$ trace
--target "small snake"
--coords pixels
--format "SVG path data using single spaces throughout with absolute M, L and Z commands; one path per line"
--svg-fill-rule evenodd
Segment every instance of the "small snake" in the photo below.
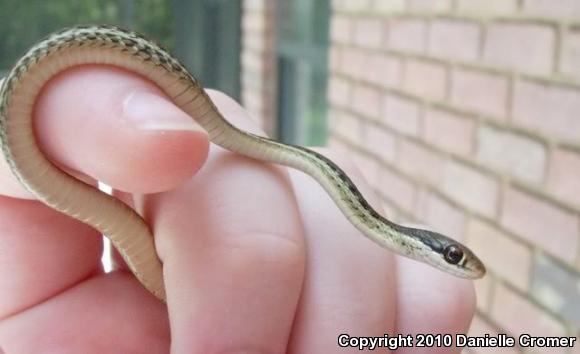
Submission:
M 231 151 L 259 160 L 283 165 L 303 171 L 320 183 L 347 219 L 368 238 L 398 254 L 424 262 L 459 277 L 478 278 L 485 274 L 485 268 L 481 261 L 465 246 L 452 239 L 435 232 L 398 225 L 382 216 L 370 206 L 350 179 L 335 163 L 318 153 L 302 147 L 285 144 L 238 129 L 223 117 L 196 79 L 188 72 L 182 64 L 157 44 L 136 33 L 109 26 L 79 26 L 56 32 L 34 46 L 15 64 L 0 88 L 0 137 L 2 152 L 12 172 L 25 188 L 47 205 L 91 226 L 109 238 L 143 286 L 163 302 L 166 298 L 161 263 L 156 253 L 151 232 L 144 220 L 128 206 L 111 196 L 69 175 L 47 159 L 37 146 L 32 121 L 34 104 L 43 86 L 58 73 L 71 67 L 84 64 L 99 64 L 117 66 L 137 73 L 153 82 L 169 96 L 174 104 L 190 116 L 207 131 L 211 142 Z

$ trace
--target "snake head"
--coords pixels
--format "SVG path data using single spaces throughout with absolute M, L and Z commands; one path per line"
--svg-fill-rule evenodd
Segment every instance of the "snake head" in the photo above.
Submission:
M 445 263 L 438 267 L 453 273 L 458 276 L 466 278 L 475 279 L 483 277 L 486 273 L 486 269 L 482 261 L 468 248 L 460 243 L 450 242 L 443 250 L 440 255 Z
M 486 273 L 486 269 L 482 261 L 466 246 L 453 239 L 433 231 L 415 228 L 400 226 L 398 225 L 394 227 L 408 240 L 408 243 L 413 245 L 412 252 L 406 253 L 404 255 L 426 263 L 453 275 L 464 278 L 475 279 L 483 277 Z

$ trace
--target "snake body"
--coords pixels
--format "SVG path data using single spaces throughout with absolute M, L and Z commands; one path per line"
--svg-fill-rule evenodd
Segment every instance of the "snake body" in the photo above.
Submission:
M 155 83 L 173 102 L 206 130 L 211 142 L 231 151 L 259 160 L 283 165 L 300 170 L 313 177 L 327 192 L 348 220 L 366 236 L 376 243 L 397 253 L 426 263 L 460 277 L 477 278 L 484 275 L 485 269 L 482 263 L 466 246 L 435 232 L 401 226 L 386 219 L 371 207 L 348 176 L 334 163 L 320 154 L 302 147 L 285 144 L 238 129 L 223 117 L 207 95 L 200 84 L 180 63 L 157 44 L 136 33 L 109 26 L 79 26 L 54 33 L 34 46 L 19 59 L 0 87 L 0 138 L 3 155 L 15 177 L 37 198 L 45 204 L 93 227 L 109 238 L 143 286 L 158 298 L 165 301 L 162 265 L 156 254 L 152 235 L 145 221 L 132 209 L 117 199 L 69 175 L 47 159 L 37 146 L 32 121 L 34 103 L 42 87 L 58 73 L 71 67 L 84 64 L 100 64 L 117 66 L 137 73 Z

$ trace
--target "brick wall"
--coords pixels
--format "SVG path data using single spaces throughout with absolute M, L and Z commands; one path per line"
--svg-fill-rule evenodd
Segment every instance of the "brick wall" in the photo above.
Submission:
M 551 335 L 577 335 L 580 321 L 580 0 L 333 0 L 328 101 L 329 105 L 330 146 L 351 154 L 382 200 L 387 215 L 401 222 L 419 222 L 466 242 L 483 258 L 489 269 L 488 277 L 476 282 L 479 310 L 470 330 L 473 335 L 501 333 Z M 242 102 L 271 134 L 274 129 L 275 101 L 274 0 L 244 0 L 242 37 Z
M 467 243 L 483 258 L 489 269 L 489 275 L 476 283 L 478 298 L 478 313 L 471 330 L 472 334 L 494 333 L 552 335 L 576 335 L 580 324 L 580 216 L 580 0 L 334 0 L 333 5 L 330 54 L 329 92 L 330 146 L 350 152 L 382 200 L 388 215 L 399 221 L 421 222 Z
M 242 28 L 241 79 L 241 95 L 242 103 L 249 112 L 253 118 L 257 119 L 269 134 L 274 133 L 275 91 L 276 83 L 275 79 L 274 50 L 274 2 L 265 0 L 243 0 Z

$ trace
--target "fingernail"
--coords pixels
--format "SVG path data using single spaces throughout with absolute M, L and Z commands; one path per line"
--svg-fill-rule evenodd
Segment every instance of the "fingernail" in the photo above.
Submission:
M 137 90 L 129 94 L 125 99 L 123 103 L 123 117 L 129 122 L 142 130 L 173 131 L 196 131 L 194 132 L 204 131 L 202 127 L 192 118 L 175 106 L 172 102 L 165 98 L 153 93 L 141 90 Z

